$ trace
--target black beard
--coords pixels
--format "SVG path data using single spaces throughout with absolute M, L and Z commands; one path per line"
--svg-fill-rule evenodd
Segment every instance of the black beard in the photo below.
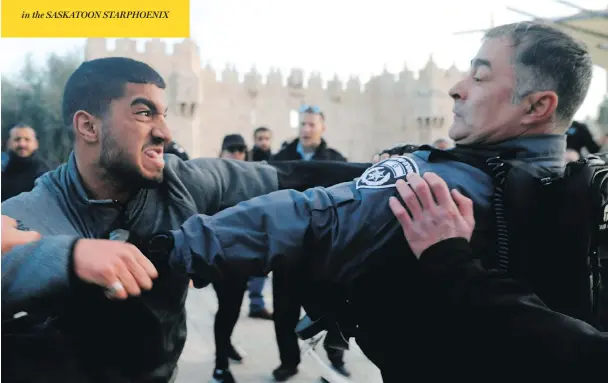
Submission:
M 130 162 L 129 158 L 123 150 L 118 147 L 112 138 L 105 136 L 102 142 L 99 164 L 100 168 L 104 170 L 104 181 L 112 185 L 116 190 L 125 191 L 132 191 L 140 189 L 151 189 L 156 187 L 163 181 L 162 172 L 157 178 L 146 178 L 134 164 Z

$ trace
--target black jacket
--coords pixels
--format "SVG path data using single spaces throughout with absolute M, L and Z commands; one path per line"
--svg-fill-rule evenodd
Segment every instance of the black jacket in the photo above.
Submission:
M 328 147 L 326 141 L 322 139 L 321 144 L 317 148 L 311 160 L 324 161 L 348 161 L 344 156 L 334 149 Z M 300 160 L 303 158 L 297 150 L 299 139 L 296 139 L 272 157 L 273 161 L 281 161 Z
M 572 149 L 580 153 L 582 148 L 586 148 L 590 154 L 597 153 L 601 149 L 600 145 L 595 141 L 589 129 L 586 124 L 579 123 L 575 121 L 570 128 L 566 131 L 567 141 L 567 148 Z
M 30 191 L 34 188 L 34 181 L 43 174 L 50 170 L 49 165 L 43 160 L 39 156 L 38 152 L 34 152 L 30 157 L 22 158 L 10 152 L 8 163 L 2 174 L 1 200 L 4 201 L 17 195 L 23 192 Z
M 272 154 L 270 150 L 266 151 L 254 146 L 252 150 L 248 153 L 248 161 L 255 161 L 253 162 L 262 161 L 267 161 L 271 159 L 272 155 Z

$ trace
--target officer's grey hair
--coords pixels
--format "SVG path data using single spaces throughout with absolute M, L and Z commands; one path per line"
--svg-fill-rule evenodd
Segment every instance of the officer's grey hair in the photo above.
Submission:
M 518 103 L 531 93 L 539 91 L 554 91 L 559 99 L 556 114 L 556 118 L 568 126 L 587 95 L 592 76 L 592 60 L 585 46 L 568 35 L 555 28 L 535 22 L 521 22 L 496 27 L 487 31 L 484 36 L 484 40 L 505 37 L 510 40 L 515 51 L 513 64 L 515 68 L 516 78 L 516 86 L 513 93 L 513 102 Z

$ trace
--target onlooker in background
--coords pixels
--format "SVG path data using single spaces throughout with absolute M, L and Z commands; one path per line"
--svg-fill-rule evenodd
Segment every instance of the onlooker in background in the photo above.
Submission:
M 280 366 L 273 371 L 273 375 L 276 381 L 285 381 L 298 373 L 298 367 L 301 361 L 298 340 L 295 331 L 301 312 L 301 289 L 306 287 L 306 283 L 299 283 L 297 271 L 276 269 L 273 272 L 273 289 L 274 319 L 275 329 L 281 362 Z M 329 147 L 322 137 L 326 129 L 324 113 L 316 106 L 303 105 L 300 110 L 300 119 L 299 138 L 289 144 L 271 159 L 276 160 L 286 161 L 293 160 L 323 160 L 346 161 L 346 158 L 337 151 Z M 329 347 L 325 347 L 329 359 L 335 371 L 344 376 L 350 376 L 350 372 L 344 367 L 344 351 Z
M 326 127 L 324 114 L 318 107 L 314 106 L 303 105 L 300 109 L 300 119 L 299 138 L 290 143 L 275 155 L 273 159 L 281 161 L 286 160 L 323 160 L 346 161 L 346 158 L 336 150 L 329 147 L 323 137 Z
M 263 291 L 266 281 L 266 277 L 255 277 L 249 279 L 248 287 L 250 304 L 249 307 L 249 317 L 259 319 L 272 320 L 274 315 L 266 308 L 263 295 Z M 254 146 L 250 152 L 248 157 L 250 161 L 268 161 L 271 157 L 272 133 L 270 129 L 264 126 L 256 128 L 253 135 L 254 141 Z
M 567 138 L 567 148 L 577 151 L 580 156 L 582 148 L 585 148 L 589 154 L 597 153 L 600 150 L 602 146 L 608 143 L 608 135 L 604 136 L 599 144 L 595 141 L 591 132 L 586 124 L 577 121 L 573 121 L 570 127 L 566 132 Z
M 240 160 L 244 161 L 246 158 L 247 146 L 243 137 L 239 134 L 231 134 L 225 136 L 222 145 L 220 154 L 220 158 L 224 158 L 231 159 Z
M 40 158 L 37 151 L 39 146 L 35 131 L 29 125 L 23 124 L 17 124 L 10 130 L 7 144 L 8 154 L 8 161 L 2 172 L 1 200 L 4 201 L 23 192 L 31 191 L 34 186 L 34 181 L 40 176 L 50 170 L 49 166 L 44 160 Z
M 452 144 L 447 139 L 443 138 L 439 138 L 434 142 L 432 146 L 438 149 L 444 150 L 448 149 L 452 147 Z
M 232 343 L 231 337 L 239 317 L 243 299 L 247 286 L 248 278 L 244 278 L 225 276 L 227 277 L 212 284 L 217 295 L 218 305 L 218 309 L 215 317 L 214 328 L 214 332 L 216 352 L 216 362 L 212 380 L 213 383 L 235 383 L 234 378 L 229 368 L 229 361 L 232 360 L 239 363 L 243 361 L 243 356 L 235 347 Z M 220 158 L 239 160 L 245 160 L 247 148 L 244 138 L 239 134 L 231 134 L 224 137 L 220 154 Z
M 173 154 L 185 161 L 189 160 L 189 157 L 187 153 L 184 148 L 180 145 L 173 141 L 166 143 L 165 147 L 164 148 L 164 153 Z
M 271 155 L 272 133 L 270 129 L 262 126 L 255 129 L 254 134 L 254 146 L 249 154 L 249 161 L 266 161 L 270 159 Z

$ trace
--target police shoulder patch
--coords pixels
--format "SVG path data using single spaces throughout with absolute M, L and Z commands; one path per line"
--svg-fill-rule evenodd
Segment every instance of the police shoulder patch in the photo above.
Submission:
M 379 162 L 366 170 L 363 174 L 356 182 L 356 189 L 374 189 L 395 187 L 397 179 L 404 179 L 408 174 L 415 173 L 420 174 L 418 166 L 414 160 L 407 156 L 401 156 L 387 159 Z

